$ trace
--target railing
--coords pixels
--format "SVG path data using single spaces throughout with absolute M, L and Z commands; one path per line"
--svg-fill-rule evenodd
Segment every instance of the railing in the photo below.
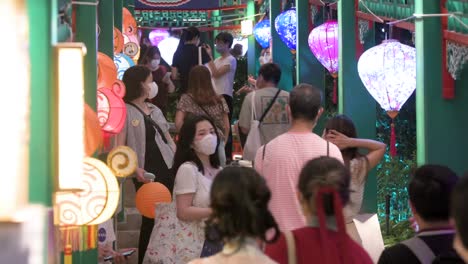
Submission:
M 364 0 L 359 5 L 359 11 L 366 13 L 370 13 L 365 6 L 366 6 L 376 15 L 385 18 L 392 19 L 396 20 L 406 18 L 412 16 L 414 12 L 414 4 L 415 0 Z
M 459 16 L 459 18 L 466 24 L 468 24 L 468 0 L 448 0 L 446 3 L 446 7 L 448 12 L 451 13 L 457 13 L 464 14 Z M 454 18 L 453 17 L 449 17 L 448 22 L 448 30 L 450 31 L 454 31 L 459 33 L 468 34 L 468 29 L 465 27 Z

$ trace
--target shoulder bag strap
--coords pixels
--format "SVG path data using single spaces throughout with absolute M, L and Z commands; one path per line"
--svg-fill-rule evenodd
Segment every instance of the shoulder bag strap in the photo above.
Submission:
M 329 157 L 329 142 L 327 139 L 327 157 Z
M 274 97 L 273 98 L 273 99 L 269 105 L 266 109 L 265 112 L 264 112 L 259 120 L 259 124 L 261 124 L 269 111 L 275 102 L 278 96 L 281 91 L 282 90 L 278 88 L 278 90 Z
M 196 102 L 192 95 L 191 95 L 187 93 L 187 94 L 198 107 L 209 117 L 212 118 L 211 116 L 205 108 Z
M 410 249 L 413 254 L 417 257 L 421 264 L 430 264 L 434 260 L 436 256 L 430 248 L 422 239 L 417 236 L 414 237 L 408 240 L 401 242 L 403 244 Z
M 137 109 L 143 116 L 145 120 L 149 121 L 156 130 L 160 135 L 164 143 L 168 144 L 167 138 L 165 137 L 164 133 L 160 127 L 153 119 L 149 117 L 135 104 L 131 102 L 127 102 L 127 104 L 131 105 Z
M 287 246 L 288 264 L 295 264 L 297 263 L 296 250 L 295 242 L 293 233 L 290 231 L 285 231 L 284 234 L 286 241 Z

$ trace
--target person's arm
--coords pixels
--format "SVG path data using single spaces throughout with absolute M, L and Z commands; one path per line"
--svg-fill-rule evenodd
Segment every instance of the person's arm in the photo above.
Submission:
M 172 68 L 171 75 L 172 80 L 176 80 L 178 77 L 178 68 L 176 67 L 170 67 Z
M 224 113 L 223 116 L 224 132 L 223 130 L 224 134 L 224 142 L 227 142 L 227 140 L 229 136 L 230 129 L 230 125 L 229 118 L 227 113 Z
M 179 132 L 183 124 L 183 123 L 186 113 L 180 110 L 177 110 L 176 113 L 175 117 L 175 121 L 176 131 Z
M 249 132 L 250 128 L 250 124 L 252 116 L 252 108 L 251 106 L 252 96 L 253 95 L 249 94 L 244 98 L 239 116 L 239 120 L 238 124 L 239 128 L 242 133 L 247 135 Z
M 206 52 L 210 58 L 210 60 L 208 63 L 208 67 L 210 68 L 211 74 L 213 78 L 217 78 L 225 74 L 230 71 L 231 67 L 231 65 L 230 64 L 222 65 L 221 67 L 217 68 L 215 64 L 213 59 L 211 47 L 208 45 L 204 45 L 203 48 Z
M 201 220 L 209 217 L 212 212 L 211 208 L 202 208 L 193 206 L 193 201 L 194 193 L 189 193 L 185 194 L 176 195 L 177 215 L 178 219 L 185 221 L 190 221 Z

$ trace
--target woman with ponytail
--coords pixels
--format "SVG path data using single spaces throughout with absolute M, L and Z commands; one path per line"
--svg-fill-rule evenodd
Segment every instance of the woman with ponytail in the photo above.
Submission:
M 282 264 L 302 264 L 309 263 L 338 264 L 347 263 L 363 264 L 372 263 L 371 259 L 365 251 L 347 235 L 343 213 L 343 207 L 348 202 L 350 195 L 350 172 L 340 161 L 330 157 L 319 157 L 308 162 L 300 172 L 298 187 L 299 192 L 298 197 L 307 221 L 307 226 L 293 231 L 284 233 L 276 243 L 266 247 L 266 254 L 276 261 Z
M 248 263 L 271 264 L 276 263 L 264 254 L 260 248 L 258 242 L 273 243 L 279 236 L 279 230 L 277 224 L 268 208 L 268 203 L 271 197 L 271 193 L 266 184 L 264 179 L 254 170 L 250 168 L 240 167 L 227 167 L 218 174 L 213 183 L 210 196 L 212 212 L 206 226 L 207 240 L 220 240 L 225 244 L 221 252 L 211 257 L 198 259 L 191 262 L 189 264 L 227 264 Z M 217 237 L 210 237 L 211 233 L 217 233 Z M 216 232 L 207 232 L 211 230 L 215 230 Z

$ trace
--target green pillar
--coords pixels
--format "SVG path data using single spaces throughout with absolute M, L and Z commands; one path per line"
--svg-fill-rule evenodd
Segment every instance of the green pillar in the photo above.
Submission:
M 257 59 L 256 52 L 256 41 L 254 36 L 253 34 L 249 36 L 248 37 L 248 41 L 247 60 L 248 74 L 254 76 L 255 76 L 256 72 L 256 63 Z M 246 14 L 249 20 L 256 21 L 255 16 L 254 18 L 255 12 L 255 1 L 251 0 L 247 2 L 247 14 Z
M 296 77 L 297 83 L 308 83 L 320 89 L 324 92 L 325 88 L 325 69 L 312 53 L 308 45 L 308 39 L 310 32 L 309 26 L 310 16 L 309 4 L 308 1 L 296 0 L 296 10 L 298 19 L 297 28 L 297 39 L 296 62 Z
M 375 126 L 376 120 L 376 104 L 374 100 L 363 85 L 358 74 L 357 68 L 356 49 L 356 45 L 355 41 L 356 37 L 356 22 L 354 1 L 338 1 L 339 44 L 339 57 L 338 102 L 338 109 L 339 113 L 345 114 L 352 119 L 357 129 L 359 137 L 374 139 L 376 136 L 376 130 Z M 363 207 L 367 212 L 377 212 L 377 188 L 375 171 L 369 175 L 365 189 L 365 193 Z
M 135 4 L 135 0 L 122 0 L 123 2 L 123 7 L 127 8 L 133 16 L 134 14 Z
M 466 68 L 464 74 L 457 83 L 456 98 L 452 100 L 443 100 L 442 95 L 442 55 L 442 38 L 440 18 L 433 18 L 428 17 L 415 20 L 416 33 L 417 65 L 416 109 L 417 113 L 417 161 L 419 166 L 427 163 L 446 165 L 453 169 L 458 173 L 466 172 L 466 149 L 468 149 L 468 123 L 464 122 L 468 108 L 468 90 L 462 87 L 462 82 L 466 85 L 468 77 Z M 424 14 L 440 13 L 439 1 L 415 0 L 415 13 Z
M 122 31 L 123 14 L 122 10 L 123 6 L 123 0 L 114 0 L 114 26 L 121 31 Z
M 270 0 L 270 17 L 271 27 L 272 45 L 271 50 L 272 48 L 273 61 L 279 65 L 281 69 L 282 73 L 280 82 L 278 86 L 283 90 L 290 91 L 293 87 L 293 80 L 292 76 L 293 64 L 293 55 L 285 43 L 283 43 L 275 29 L 274 22 L 275 24 L 275 19 L 282 11 L 281 4 L 282 6 L 282 0 Z
M 113 58 L 113 53 L 114 47 L 113 43 L 114 39 L 113 35 L 114 23 L 114 1 L 104 0 L 100 0 L 98 7 L 98 16 L 99 34 L 98 47 L 99 51 L 107 55 L 111 58 Z
M 86 103 L 96 110 L 97 74 L 97 34 L 96 30 L 97 20 L 97 6 L 88 4 L 92 2 L 97 4 L 97 0 L 75 0 L 78 2 L 88 3 L 83 5 L 77 4 L 76 7 L 76 29 L 75 38 L 77 42 L 82 42 L 86 45 L 87 53 L 85 57 L 84 66 L 85 92 L 85 99 Z M 100 1 L 104 3 L 109 1 Z

